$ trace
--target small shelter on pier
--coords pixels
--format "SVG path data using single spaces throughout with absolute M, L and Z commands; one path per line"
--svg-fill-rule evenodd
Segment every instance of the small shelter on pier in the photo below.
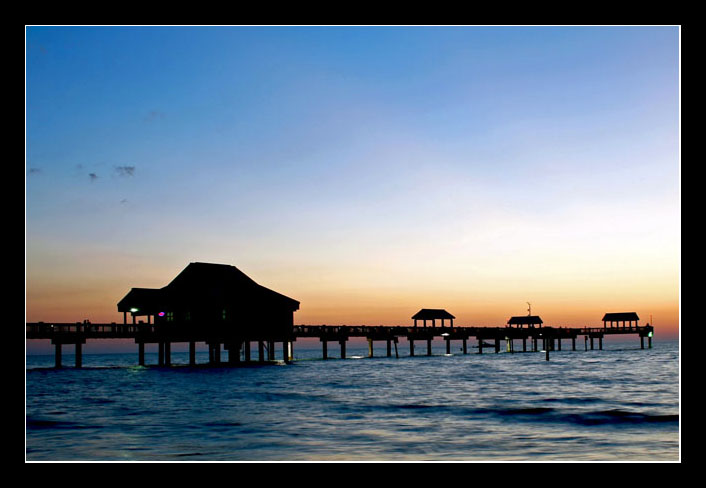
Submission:
M 526 315 L 528 316 L 514 316 L 509 319 L 507 323 L 507 327 L 511 327 L 515 326 L 519 328 L 523 328 L 526 324 L 529 328 L 533 328 L 537 325 L 541 328 L 543 323 L 542 319 L 538 316 Z
M 137 317 L 146 317 L 146 323 L 180 328 L 185 331 L 197 331 L 212 330 L 244 337 L 279 337 L 293 335 L 293 312 L 299 309 L 299 302 L 258 284 L 234 266 L 219 264 L 194 262 L 190 264 L 166 286 L 158 289 L 134 288 L 118 303 L 118 311 L 123 312 L 127 324 L 127 313 L 131 314 L 133 324 Z
M 435 323 L 436 319 L 441 319 L 441 327 L 444 327 L 444 320 L 446 319 L 450 320 L 450 326 L 453 327 L 453 320 L 455 317 L 444 309 L 422 309 L 411 318 L 415 320 L 414 321 L 414 326 L 416 329 L 418 320 L 423 320 L 423 326 L 426 327 L 427 320 L 431 320 L 432 324 L 432 327 L 435 327 Z
M 639 319 L 638 315 L 634 312 L 623 312 L 621 313 L 606 313 L 602 320 L 604 324 L 604 328 L 607 328 L 607 323 L 610 323 L 610 326 L 612 329 L 614 322 L 618 328 L 619 326 L 618 324 L 622 322 L 622 326 L 624 329 L 626 321 L 629 323 L 628 327 L 633 327 L 632 322 L 635 322 L 635 326 L 638 326 Z

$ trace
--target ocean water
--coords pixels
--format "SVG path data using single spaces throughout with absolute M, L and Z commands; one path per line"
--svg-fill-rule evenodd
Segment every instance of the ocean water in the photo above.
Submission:
M 604 350 L 585 351 L 579 340 L 575 352 L 565 340 L 563 351 L 553 351 L 548 362 L 542 352 L 515 353 L 471 350 L 464 356 L 454 341 L 452 355 L 446 355 L 443 342 L 435 343 L 432 357 L 426 357 L 426 344 L 411 358 L 406 341 L 399 344 L 400 358 L 385 358 L 384 343 L 375 343 L 375 357 L 367 358 L 367 344 L 348 342 L 346 359 L 322 360 L 320 344 L 295 342 L 295 362 L 233 367 L 187 367 L 188 354 L 172 352 L 173 367 L 137 366 L 137 354 L 84 354 L 84 369 L 74 369 L 71 354 L 64 358 L 64 369 L 53 369 L 54 356 L 26 356 L 26 461 L 589 461 L 680 461 L 679 405 L 679 343 L 655 340 L 652 349 L 640 349 L 639 340 L 628 342 L 604 342 Z M 338 356 L 337 343 L 329 344 L 329 356 Z M 198 353 L 197 362 L 207 363 L 207 353 Z M 156 355 L 146 354 L 148 363 L 156 364 Z

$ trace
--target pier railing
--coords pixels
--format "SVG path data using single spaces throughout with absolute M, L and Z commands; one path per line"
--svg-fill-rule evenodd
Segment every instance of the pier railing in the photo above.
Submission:
M 358 325 L 294 325 L 293 329 L 295 337 L 330 337 L 341 336 L 350 337 L 431 335 L 436 336 L 493 336 L 498 335 L 519 337 L 539 335 L 543 333 L 566 337 L 585 335 L 641 334 L 647 332 L 650 326 L 614 327 L 553 327 L 549 326 L 533 328 L 455 326 L 451 327 L 378 326 Z M 153 324 L 120 324 L 116 323 L 104 324 L 95 324 L 86 322 L 68 323 L 38 323 L 26 323 L 26 337 L 30 339 L 35 338 L 51 338 L 58 335 L 84 335 L 88 337 L 135 337 L 139 334 L 155 334 L 158 328 Z

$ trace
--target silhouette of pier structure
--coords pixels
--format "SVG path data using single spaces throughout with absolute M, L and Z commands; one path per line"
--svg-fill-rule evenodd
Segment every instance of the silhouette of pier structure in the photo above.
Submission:
M 604 314 L 603 327 L 547 327 L 539 316 L 512 316 L 503 327 L 453 326 L 454 316 L 442 309 L 422 309 L 413 316 L 414 326 L 326 325 L 293 325 L 293 314 L 299 307 L 299 302 L 257 284 L 234 266 L 205 263 L 190 263 L 171 283 L 160 289 L 134 288 L 118 303 L 118 311 L 123 312 L 123 323 L 94 324 L 87 321 L 75 323 L 26 323 L 26 339 L 49 339 L 55 347 L 55 367 L 62 367 L 62 346 L 75 345 L 75 367 L 82 367 L 82 346 L 90 339 L 133 339 L 138 346 L 138 364 L 145 366 L 145 344 L 158 344 L 158 366 L 171 366 L 171 344 L 189 343 L 189 365 L 196 366 L 196 343 L 208 344 L 210 365 L 221 365 L 221 351 L 228 351 L 227 364 L 252 363 L 251 346 L 257 344 L 257 363 L 276 360 L 276 345 L 281 344 L 281 358 L 286 362 L 294 361 L 293 344 L 299 338 L 318 338 L 322 345 L 322 359 L 329 359 L 328 343 L 338 343 L 341 358 L 346 358 L 346 343 L 353 338 L 367 339 L 369 357 L 374 357 L 374 342 L 384 342 L 386 357 L 399 356 L 399 339 L 407 339 L 410 357 L 416 355 L 415 344 L 426 344 L 426 356 L 432 355 L 432 343 L 436 338 L 445 341 L 446 354 L 451 354 L 451 341 L 460 341 L 463 354 L 468 354 L 469 341 L 475 341 L 479 355 L 489 348 L 498 354 L 504 341 L 509 353 L 545 351 L 548 360 L 550 351 L 562 351 L 562 341 L 571 341 L 571 350 L 575 351 L 577 338 L 584 336 L 584 350 L 594 349 L 595 340 L 600 351 L 604 336 L 638 334 L 643 350 L 645 337 L 651 349 L 654 329 L 650 324 L 639 326 L 639 317 L 633 312 Z M 521 341 L 521 349 L 515 350 L 515 341 Z

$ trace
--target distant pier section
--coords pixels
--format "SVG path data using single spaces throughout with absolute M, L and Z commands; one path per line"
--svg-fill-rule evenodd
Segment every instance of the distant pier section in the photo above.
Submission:
M 55 365 L 62 368 L 62 345 L 75 345 L 75 367 L 82 367 L 82 346 L 90 339 L 133 339 L 138 347 L 138 364 L 145 365 L 145 344 L 158 344 L 158 366 L 171 366 L 171 344 L 189 343 L 189 365 L 196 366 L 196 343 L 206 343 L 209 351 L 209 364 L 222 364 L 222 353 L 227 353 L 227 364 L 273 361 L 277 359 L 277 349 L 281 349 L 280 358 L 286 362 L 293 361 L 293 344 L 299 338 L 318 338 L 322 346 L 322 359 L 329 359 L 328 344 L 338 345 L 340 358 L 346 358 L 346 344 L 350 338 L 365 338 L 368 343 L 368 357 L 374 357 L 374 342 L 385 343 L 385 357 L 400 356 L 398 345 L 401 339 L 406 339 L 410 356 L 432 354 L 432 343 L 436 338 L 445 341 L 446 354 L 451 354 L 451 341 L 460 342 L 463 354 L 468 354 L 469 346 L 477 348 L 478 355 L 487 350 L 499 353 L 504 343 L 506 353 L 544 351 L 548 361 L 550 351 L 562 351 L 562 341 L 570 342 L 571 351 L 577 350 L 577 338 L 584 337 L 584 350 L 602 349 L 604 336 L 633 334 L 640 338 L 641 348 L 651 348 L 654 329 L 650 324 L 641 327 L 635 312 L 605 313 L 602 327 L 547 327 L 538 315 L 512 316 L 504 326 L 490 327 L 454 326 L 455 317 L 444 309 L 422 309 L 411 317 L 415 325 L 382 326 L 360 325 L 293 325 L 293 314 L 299 307 L 299 302 L 260 285 L 233 266 L 207 263 L 191 263 L 168 285 L 160 289 L 134 288 L 118 303 L 118 311 L 123 312 L 123 323 L 94 324 L 87 321 L 74 323 L 26 323 L 26 339 L 49 339 L 55 347 Z M 250 357 L 253 345 L 257 346 L 256 358 Z M 421 354 L 415 348 L 422 345 Z

